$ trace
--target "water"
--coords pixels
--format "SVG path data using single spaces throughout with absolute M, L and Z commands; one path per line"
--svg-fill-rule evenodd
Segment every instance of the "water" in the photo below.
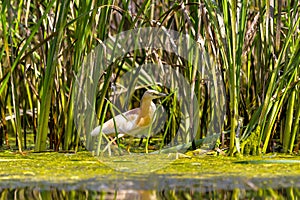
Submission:
M 176 199 L 198 199 L 202 198 L 206 199 L 225 198 L 242 199 L 257 198 L 285 198 L 300 197 L 300 181 L 299 177 L 285 177 L 265 179 L 254 178 L 250 179 L 243 177 L 231 177 L 199 178 L 183 178 L 172 175 L 162 175 L 156 176 L 141 177 L 143 176 L 134 177 L 120 178 L 112 180 L 107 177 L 96 177 L 92 179 L 82 180 L 76 183 L 68 184 L 69 183 L 34 182 L 21 182 L 17 181 L 8 186 L 9 188 L 1 187 L 1 199 Z

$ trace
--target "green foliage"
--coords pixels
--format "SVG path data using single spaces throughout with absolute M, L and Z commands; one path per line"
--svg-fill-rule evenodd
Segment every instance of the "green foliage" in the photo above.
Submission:
M 80 142 L 80 130 L 75 130 L 74 121 L 74 105 L 73 100 L 77 95 L 74 90 L 74 74 L 80 73 L 86 55 L 107 38 L 115 34 L 134 28 L 154 26 L 169 29 L 188 34 L 192 38 L 215 59 L 217 69 L 222 72 L 221 76 L 225 84 L 228 97 L 226 120 L 221 126 L 230 131 L 229 139 L 222 135 L 220 146 L 224 148 L 228 146 L 230 155 L 240 149 L 234 141 L 241 141 L 241 153 L 251 154 L 266 153 L 272 147 L 273 141 L 283 146 L 283 151 L 290 153 L 299 148 L 300 86 L 300 44 L 299 18 L 300 8 L 297 1 L 284 2 L 280 1 L 228 1 L 224 0 L 212 1 L 184 1 L 180 2 L 166 1 L 95 1 L 65 1 L 49 0 L 42 3 L 29 1 L 10 1 L 4 0 L 0 6 L 1 11 L 0 26 L 0 43 L 3 47 L 0 51 L 0 125 L 3 131 L 0 135 L 1 139 L 6 137 L 6 145 L 16 134 L 19 151 L 26 147 L 26 136 L 31 129 L 35 138 L 35 151 L 42 151 L 47 149 L 62 150 L 78 150 Z M 128 71 L 149 60 L 159 63 L 167 63 L 184 75 L 197 95 L 201 113 L 196 113 L 200 120 L 197 139 L 205 138 L 210 120 L 212 108 L 208 98 L 207 89 L 200 75 L 192 64 L 163 51 L 152 52 L 150 58 L 142 49 L 119 59 L 103 74 L 99 84 L 99 92 L 95 101 L 99 122 L 105 121 L 111 113 L 106 100 L 111 91 L 111 84 Z M 178 126 L 179 111 L 177 106 L 170 101 L 164 103 L 169 114 L 162 138 L 166 140 L 173 136 Z M 244 118 L 240 134 L 237 131 L 240 118 Z M 190 52 L 189 58 L 199 59 L 197 55 Z M 110 49 L 114 52 L 116 47 L 112 45 Z

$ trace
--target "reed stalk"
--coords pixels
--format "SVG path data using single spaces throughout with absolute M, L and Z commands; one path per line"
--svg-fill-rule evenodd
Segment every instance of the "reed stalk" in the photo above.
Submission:
M 225 118 L 225 123 L 217 126 L 230 132 L 229 137 L 222 136 L 222 147 L 229 147 L 228 155 L 233 155 L 241 149 L 252 154 L 270 152 L 270 140 L 277 140 L 283 132 L 283 152 L 292 153 L 297 149 L 299 126 L 299 47 L 299 33 L 300 13 L 299 2 L 291 1 L 257 0 L 253 2 L 248 0 L 230 1 L 224 0 L 210 1 L 198 0 L 175 2 L 171 1 L 157 2 L 152 0 L 140 1 L 101 0 L 65 1 L 50 0 L 43 2 L 21 0 L 17 2 L 3 0 L 0 6 L 0 38 L 0 79 L 0 124 L 4 131 L 7 146 L 10 140 L 17 141 L 20 153 L 27 147 L 28 131 L 34 131 L 35 151 L 43 151 L 49 149 L 78 151 L 81 138 L 89 129 L 85 127 L 75 131 L 74 121 L 76 106 L 74 102 L 80 95 L 74 86 L 74 77 L 85 70 L 83 63 L 87 55 L 95 50 L 100 59 L 95 64 L 105 69 L 96 75 L 101 78 L 98 83 L 94 83 L 98 88 L 90 109 L 96 109 L 97 123 L 103 123 L 112 111 L 107 109 L 109 105 L 105 100 L 109 95 L 114 86 L 126 72 L 153 61 L 159 65 L 170 65 L 176 73 L 181 74 L 190 83 L 191 91 L 187 92 L 193 102 L 195 93 L 198 99 L 199 108 L 190 108 L 189 129 L 198 128 L 197 139 L 205 138 L 211 134 L 207 128 L 210 122 L 215 116 L 212 114 L 215 108 L 209 98 L 210 85 L 196 67 L 203 56 L 190 49 L 178 49 L 187 55 L 187 61 L 177 55 L 157 49 L 153 50 L 137 49 L 119 58 L 114 58 L 120 49 L 116 46 L 120 40 L 116 34 L 135 28 L 154 27 L 164 30 L 170 29 L 188 35 L 196 41 L 200 48 L 213 58 L 216 64 L 210 71 L 214 76 L 212 81 L 216 84 L 216 77 L 222 77 L 226 93 L 228 97 L 226 104 L 227 116 L 217 116 L 217 118 Z M 164 131 L 160 135 L 164 145 L 174 139 L 178 130 L 188 130 L 179 123 L 183 116 L 179 107 L 183 105 L 174 91 L 173 99 L 163 103 L 168 116 Z M 239 118 L 244 118 L 244 126 L 240 126 L 240 134 L 237 128 Z M 144 81 L 140 86 L 149 87 L 149 82 Z M 26 110 L 32 110 L 32 117 L 26 115 Z M 103 45 L 108 38 L 116 41 Z M 217 101 L 221 101 L 218 94 L 214 94 Z M 193 118 L 199 118 L 199 123 L 194 123 Z M 173 47 L 178 47 L 185 41 L 181 41 Z M 97 52 L 98 44 L 103 51 Z M 240 146 L 234 142 L 239 140 Z
M 62 41 L 63 37 L 64 29 L 65 24 L 66 26 L 67 18 L 67 14 L 69 9 L 69 5 L 70 1 L 68 0 L 62 3 L 60 6 L 59 2 L 56 6 L 58 12 L 56 27 L 58 31 L 58 35 L 51 42 L 49 53 L 47 60 L 47 66 L 41 92 L 41 107 L 38 118 L 38 129 L 36 143 L 35 147 L 35 151 L 43 151 L 47 149 L 46 143 L 48 131 L 48 123 L 51 103 L 50 99 L 52 99 L 53 89 L 55 70 L 57 63 L 58 56 Z

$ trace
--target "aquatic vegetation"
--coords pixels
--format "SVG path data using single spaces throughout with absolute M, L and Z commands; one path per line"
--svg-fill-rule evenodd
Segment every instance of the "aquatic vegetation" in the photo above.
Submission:
M 145 165 L 140 165 L 140 172 L 133 172 L 127 173 L 126 170 L 116 171 L 111 168 L 96 157 L 92 156 L 89 151 L 83 151 L 76 153 L 63 153 L 51 152 L 37 153 L 29 152 L 24 156 L 9 151 L 0 153 L 0 188 L 1 198 L 9 198 L 15 195 L 19 197 L 25 196 L 40 199 L 40 197 L 54 197 L 56 196 L 73 198 L 96 197 L 101 197 L 110 198 L 113 194 L 120 198 L 125 194 L 133 193 L 137 196 L 150 195 L 155 195 L 157 200 L 164 197 L 177 197 L 189 195 L 192 197 L 222 197 L 227 195 L 234 196 L 241 198 L 251 197 L 286 197 L 290 195 L 299 196 L 299 165 L 300 159 L 296 156 L 287 156 L 279 155 L 271 157 L 264 157 L 254 156 L 241 158 L 221 156 L 220 157 L 205 155 L 178 159 L 170 163 L 165 167 L 155 171 L 142 171 Z M 157 163 L 157 159 L 153 159 L 153 164 Z

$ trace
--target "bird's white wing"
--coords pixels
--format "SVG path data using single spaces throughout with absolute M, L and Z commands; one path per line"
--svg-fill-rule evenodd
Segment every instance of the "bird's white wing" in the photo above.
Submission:
M 115 127 L 114 122 L 115 121 L 118 133 L 127 133 L 131 130 L 135 128 L 136 121 L 138 116 L 139 108 L 138 108 L 131 110 L 124 113 L 125 114 L 120 114 L 114 117 L 114 119 L 111 119 L 107 121 L 103 124 L 102 131 L 105 134 L 114 134 L 116 131 Z M 96 136 L 99 134 L 100 130 L 100 126 L 97 126 L 91 133 L 92 136 Z
M 119 118 L 118 119 L 118 128 L 120 133 L 124 133 L 129 134 L 131 130 L 132 130 L 136 128 L 136 122 L 138 118 L 139 112 L 140 109 L 138 108 L 135 109 L 131 110 L 127 112 L 122 115 L 117 115 L 121 117 Z

